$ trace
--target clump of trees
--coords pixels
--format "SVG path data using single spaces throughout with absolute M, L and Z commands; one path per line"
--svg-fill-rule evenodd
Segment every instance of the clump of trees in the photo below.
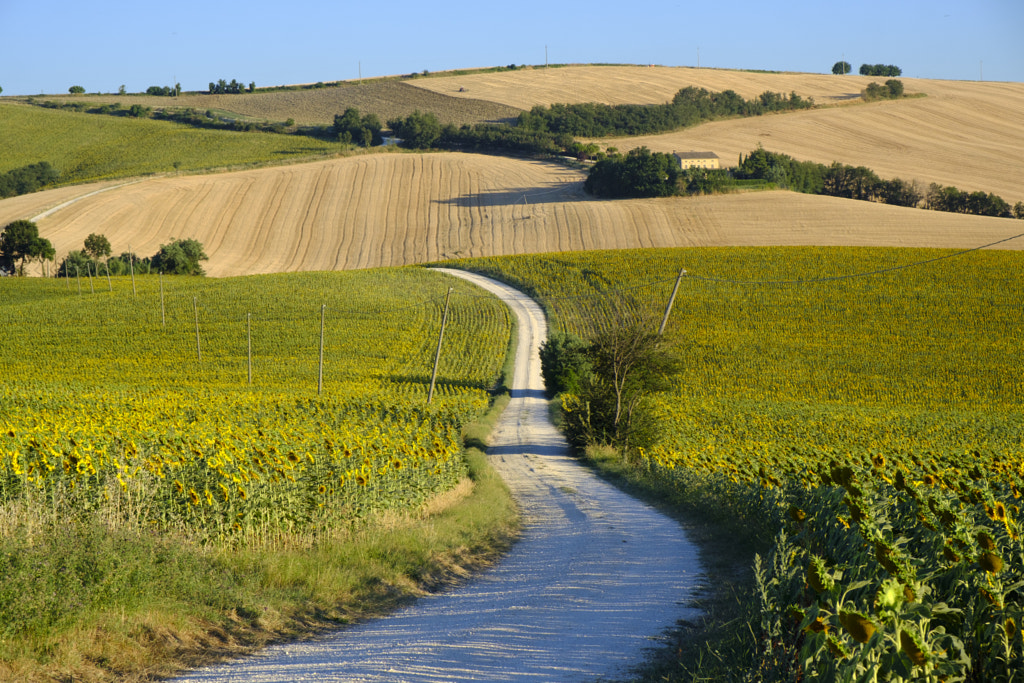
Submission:
M 852 71 L 852 67 L 850 63 L 846 61 L 839 61 L 834 64 L 832 68 L 832 74 L 843 75 L 847 74 Z
M 209 83 L 209 94 L 240 94 L 246 92 L 244 85 L 233 79 L 229 83 L 224 79 L 219 79 L 216 83 L 212 82 Z M 255 83 L 251 81 L 248 90 L 251 93 L 255 91 Z
M 930 186 L 925 198 L 926 207 L 935 210 L 957 213 L 1009 218 L 1007 217 L 1024 218 L 1024 202 L 1019 202 L 1013 207 L 999 196 L 979 191 L 972 192 L 962 191 L 952 186 L 942 186 L 933 182 Z
M 181 92 L 181 86 L 178 82 L 173 88 L 169 86 L 150 86 L 146 91 L 146 95 L 157 96 L 179 96 Z
M 667 389 L 667 379 L 677 361 L 661 346 L 657 335 L 646 331 L 649 325 L 633 324 L 613 328 L 586 340 L 567 333 L 555 333 L 541 347 L 542 374 L 549 392 L 561 395 L 564 428 L 568 441 L 577 448 L 599 445 L 613 446 L 630 458 L 638 449 L 652 447 L 660 438 L 659 428 L 650 408 L 649 399 L 654 392 Z
M 893 65 L 875 64 L 871 65 L 867 64 L 861 64 L 859 71 L 859 75 L 890 77 L 897 77 L 902 75 L 902 71 L 900 67 Z
M 608 198 L 663 197 L 678 194 L 678 180 L 681 170 L 679 163 L 673 155 L 662 153 L 652 153 L 647 147 L 641 147 L 629 151 L 627 155 L 615 154 L 597 162 L 591 169 L 584 184 L 585 191 L 596 196 Z
M 25 275 L 27 263 L 34 261 L 44 262 L 53 259 L 55 255 L 55 251 L 48 239 L 40 237 L 37 225 L 33 222 L 24 219 L 14 221 L 6 226 L 0 234 L 0 274 L 10 274 Z
M 48 185 L 55 183 L 59 178 L 59 172 L 48 162 L 43 161 L 32 164 L 12 170 L 0 175 L 0 198 L 6 198 L 34 192 Z
M 332 128 L 333 132 L 342 143 L 354 144 L 366 147 L 382 144 L 383 140 L 382 133 L 382 124 L 376 114 L 361 115 L 358 109 L 349 107 L 342 115 L 335 115 Z
M 862 98 L 868 101 L 880 99 L 898 99 L 904 97 L 904 87 L 902 81 L 895 79 L 888 79 L 883 86 L 875 82 L 870 83 L 862 93 Z
M 404 119 L 393 119 L 388 121 L 388 125 L 394 134 L 402 140 L 402 145 L 409 148 L 418 149 L 426 149 L 432 147 L 441 137 L 442 127 L 437 117 L 432 113 L 424 113 L 417 110 Z
M 85 87 L 78 85 L 74 85 L 69 88 L 69 94 L 85 94 Z

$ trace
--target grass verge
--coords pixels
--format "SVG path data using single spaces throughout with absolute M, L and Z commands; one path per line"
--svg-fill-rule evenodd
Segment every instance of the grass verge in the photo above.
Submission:
M 90 519 L 33 534 L 7 534 L 0 543 L 0 624 L 0 658 L 0 680 L 39 681 L 148 681 L 252 651 L 270 643 L 308 637 L 393 610 L 424 594 L 457 584 L 474 571 L 490 564 L 512 543 L 518 531 L 516 509 L 508 491 L 479 448 L 466 447 L 469 476 L 456 489 L 438 497 L 416 514 L 383 514 L 357 527 L 327 531 L 314 538 L 297 538 L 258 548 L 202 547 L 184 539 L 113 528 Z M 467 427 L 468 440 L 482 442 L 508 400 L 499 396 L 480 423 Z

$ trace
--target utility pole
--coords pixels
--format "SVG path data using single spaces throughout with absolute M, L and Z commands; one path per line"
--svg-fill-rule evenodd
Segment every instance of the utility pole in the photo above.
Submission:
M 318 383 L 318 396 L 322 394 L 323 376 L 324 337 L 325 315 L 326 304 L 324 303 L 321 308 L 321 320 L 320 337 L 319 360 Z
M 431 403 L 434 392 L 439 363 L 440 354 L 446 325 L 448 317 L 450 297 L 453 288 L 449 287 L 446 298 L 445 307 L 438 342 L 428 396 L 428 405 Z
M 674 303 L 679 286 L 682 278 L 686 273 L 686 269 L 680 269 L 671 295 L 665 310 L 661 324 L 657 335 L 662 336 L 666 327 L 669 316 Z
M 248 385 L 251 386 L 252 382 L 252 363 L 251 340 L 251 313 L 247 313 L 247 334 L 248 350 L 247 354 L 248 362 Z
M 195 322 L 196 339 L 197 355 L 197 360 L 201 362 L 200 336 L 199 331 L 199 325 L 197 303 L 197 299 L 194 295 L 193 299 Z

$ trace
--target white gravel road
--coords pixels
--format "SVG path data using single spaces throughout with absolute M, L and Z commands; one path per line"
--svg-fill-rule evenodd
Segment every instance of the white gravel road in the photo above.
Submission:
M 318 640 L 269 647 L 256 655 L 194 672 L 178 681 L 228 682 L 343 681 L 429 682 L 452 681 L 589 681 L 623 677 L 677 620 L 695 618 L 695 610 L 686 607 L 701 573 L 696 550 L 677 523 L 605 483 L 568 456 L 565 440 L 550 422 L 540 371 L 539 345 L 546 336 L 545 316 L 539 306 L 520 292 L 482 276 L 446 270 L 501 296 L 519 318 L 519 341 L 511 401 L 491 439 L 489 458 L 515 494 L 525 521 L 523 537 L 497 565 L 455 590 L 421 599 L 406 609 Z

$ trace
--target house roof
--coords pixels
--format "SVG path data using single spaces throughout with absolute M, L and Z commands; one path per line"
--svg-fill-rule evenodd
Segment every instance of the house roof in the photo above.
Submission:
M 719 157 L 714 152 L 703 152 L 692 151 L 688 152 L 674 152 L 675 156 L 680 159 L 712 159 L 710 158 L 718 159 Z

